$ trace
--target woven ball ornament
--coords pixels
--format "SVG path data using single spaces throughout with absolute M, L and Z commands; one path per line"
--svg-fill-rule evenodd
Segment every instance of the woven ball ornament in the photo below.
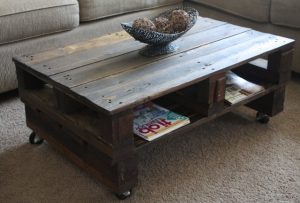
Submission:
M 162 33 L 173 33 L 173 29 L 172 25 L 168 19 L 164 17 L 159 17 L 155 19 L 154 22 L 155 25 L 157 30 L 155 31 Z
M 185 31 L 189 23 L 189 15 L 186 11 L 182 10 L 174 10 L 171 14 L 170 18 L 169 20 L 172 25 L 174 32 L 180 32 Z
M 132 27 L 145 30 L 152 31 L 156 31 L 156 27 L 155 25 L 150 19 L 146 18 L 139 18 L 137 19 L 133 22 L 133 23 Z

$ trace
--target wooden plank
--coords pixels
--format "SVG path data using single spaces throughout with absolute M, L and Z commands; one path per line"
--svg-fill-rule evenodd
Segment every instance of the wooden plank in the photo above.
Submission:
M 236 69 L 235 72 L 241 76 L 242 77 L 253 82 L 255 82 L 258 80 L 263 81 L 266 83 L 284 83 L 290 80 L 290 70 L 293 54 L 293 49 L 291 46 L 289 49 L 281 50 L 271 54 L 268 56 L 268 60 L 262 59 L 258 59 L 242 66 Z
M 129 108 L 133 105 L 151 100 L 169 92 L 185 87 L 201 80 L 218 71 L 235 67 L 254 59 L 254 57 L 258 57 L 263 54 L 273 51 L 293 41 L 288 39 L 267 34 L 260 33 L 255 31 L 249 31 L 249 32 L 230 38 L 225 39 L 191 51 L 180 57 L 171 57 L 139 68 L 119 75 L 116 75 L 81 86 L 73 88 L 74 91 L 90 100 L 110 112 L 117 112 L 123 109 Z
M 220 73 L 222 74 L 217 74 L 213 77 L 210 77 L 205 80 L 200 82 L 197 87 L 198 91 L 197 92 L 197 100 L 202 103 L 209 104 L 207 105 L 213 104 L 216 100 L 215 96 L 215 91 L 218 79 L 220 78 L 224 78 L 225 77 L 225 73 Z
M 290 69 L 292 62 L 293 54 L 294 50 L 292 46 L 291 46 L 284 49 L 282 49 L 274 53 L 269 55 L 268 60 L 268 67 L 266 71 L 266 80 L 274 84 L 283 84 L 287 83 L 290 79 Z M 285 85 L 280 88 L 272 93 L 261 98 L 248 104 L 248 106 L 260 112 L 265 113 L 271 116 L 277 115 L 279 113 L 284 110 L 285 90 Z
M 52 90 L 48 88 L 45 88 L 37 90 L 27 90 L 22 92 L 21 98 L 24 103 L 32 106 L 39 111 L 44 112 L 47 116 L 60 123 L 61 127 L 66 128 L 74 135 L 84 141 L 91 144 L 102 152 L 111 157 L 113 162 L 117 162 L 127 155 L 126 146 L 131 144 L 132 134 L 126 134 L 130 136 L 120 138 L 120 135 L 110 129 L 113 125 L 109 123 L 110 119 L 104 117 L 105 116 L 98 113 L 92 112 L 86 109 L 80 112 L 75 113 L 71 114 L 65 114 L 56 109 L 55 103 L 55 99 L 53 95 Z M 114 144 L 112 140 L 113 137 L 112 132 L 116 138 Z M 131 142 L 122 141 L 122 139 L 129 139 Z M 131 122 L 125 121 L 128 125 Z M 126 130 L 121 130 L 122 133 Z M 117 122 L 121 123 L 124 121 Z
M 128 97 L 127 93 L 123 94 L 124 95 L 123 99 L 129 101 L 134 98 L 138 98 L 140 93 L 143 94 L 142 91 L 147 91 L 149 94 L 149 89 L 153 88 L 153 90 L 158 92 L 164 87 L 168 88 L 172 86 L 177 86 L 178 84 L 177 79 L 181 78 L 185 81 L 189 81 L 191 78 L 185 73 L 190 72 L 190 76 L 193 78 L 198 77 L 196 73 L 199 72 L 201 76 L 211 74 L 219 69 L 220 70 L 227 66 L 234 65 L 236 66 L 244 60 L 244 59 L 249 60 L 248 57 L 252 57 L 260 53 L 260 54 L 264 53 L 263 47 L 269 49 L 273 46 L 273 41 L 268 38 L 268 40 L 264 39 L 267 36 L 263 36 L 261 39 L 255 40 L 251 39 L 251 40 L 236 46 L 233 49 L 215 52 L 210 56 L 210 55 L 197 59 L 204 62 L 204 66 L 202 62 L 202 68 L 206 67 L 206 63 L 211 65 L 203 71 L 200 68 L 201 66 L 196 69 L 194 64 L 198 64 L 195 59 L 191 61 L 189 57 L 186 63 L 187 67 L 191 68 L 189 71 L 183 68 L 185 61 L 180 61 L 180 66 L 177 66 L 178 70 L 174 67 L 169 66 L 173 69 L 171 70 L 163 69 L 162 72 L 157 72 L 149 76 L 148 74 L 138 80 L 131 82 L 133 83 L 128 86 L 133 87 L 142 87 L 137 90 L 129 93 L 130 95 L 135 94 L 135 97 Z M 113 92 L 109 92 L 120 97 L 121 92 Z M 164 76 L 164 71 L 168 72 L 168 77 Z M 230 55 L 227 54 L 230 50 Z M 195 52 L 201 52 L 196 50 L 195 50 Z M 166 87 L 168 83 L 170 86 Z M 197 58 L 196 56 L 191 58 Z M 120 100 L 122 101 L 122 95 Z M 155 80 L 153 83 L 153 78 Z M 122 91 L 122 89 L 118 88 L 119 89 Z M 113 102 L 110 103 L 113 105 Z
M 108 45 L 113 45 L 117 43 L 131 39 L 130 35 L 125 31 L 122 31 L 118 32 L 109 34 L 96 38 L 74 44 L 68 45 L 67 46 L 56 49 L 54 49 L 39 53 L 31 55 L 26 55 L 22 56 L 19 58 L 22 62 L 27 64 L 28 65 L 32 65 L 37 64 L 54 59 L 67 56 L 78 52 L 82 52 L 91 49 L 96 48 L 100 48 L 104 47 Z
M 130 40 L 121 41 L 117 43 L 113 44 L 108 44 L 104 46 L 89 48 L 91 49 L 86 49 L 76 52 L 69 54 L 63 55 L 57 58 L 55 58 L 35 64 L 26 64 L 36 70 L 47 75 L 51 75 L 55 74 L 72 69 L 82 66 L 90 64 L 109 58 L 114 57 L 133 51 L 141 49 L 145 44 L 139 42 L 132 39 L 128 39 Z M 224 22 L 216 21 L 209 21 L 199 20 L 197 24 L 196 28 L 190 31 L 185 35 L 181 38 L 186 38 L 187 36 L 192 35 L 201 31 L 213 28 L 220 25 L 225 24 Z M 34 55 L 33 58 L 34 61 Z
M 29 54 L 18 57 L 17 58 L 24 63 L 28 65 L 32 65 L 41 63 L 67 56 L 73 54 L 91 49 L 107 47 L 113 45 L 129 40 L 131 42 L 135 40 L 125 31 L 123 30 L 118 32 L 113 33 L 109 33 L 99 37 L 88 40 L 73 44 L 67 45 L 63 47 L 56 49 L 49 50 L 39 53 L 29 55 Z M 199 17 L 198 21 L 194 27 L 188 33 L 194 33 L 199 31 L 203 29 L 212 24 L 224 24 L 225 22 L 218 21 L 212 19 Z
M 41 88 L 44 84 L 45 83 L 41 80 L 37 78 L 25 71 L 21 68 L 17 66 L 16 65 L 16 70 L 18 82 L 18 85 L 19 91 L 26 89 L 34 89 Z
M 198 68 L 203 65 L 206 65 L 207 68 L 210 64 L 204 63 L 201 57 L 214 53 L 219 50 L 223 50 L 228 48 L 229 44 L 232 46 L 241 44 L 243 42 L 252 39 L 257 36 L 263 36 L 253 31 L 249 31 L 239 35 L 238 35 L 204 46 L 186 53 L 179 56 L 174 56 L 157 61 L 154 62 L 120 74 L 112 75 L 103 79 L 88 83 L 84 85 L 72 88 L 72 90 L 84 96 L 85 96 L 93 101 L 98 99 L 103 95 L 99 95 L 103 92 L 109 92 L 120 89 L 118 88 L 129 84 L 144 77 L 152 77 L 153 74 L 162 73 L 163 78 L 167 73 L 171 73 L 175 74 L 178 67 L 180 68 L 183 67 L 192 60 L 196 60 L 196 65 L 192 65 Z M 128 80 L 128 78 L 133 78 L 132 80 Z
M 38 135 L 40 130 L 49 132 L 49 135 L 59 141 L 64 145 L 75 153 L 80 156 L 86 161 L 90 164 L 95 161 L 96 162 L 94 166 L 103 173 L 109 178 L 114 179 L 113 183 L 118 181 L 116 179 L 113 175 L 115 169 L 111 168 L 110 170 L 107 168 L 112 166 L 112 159 L 99 150 L 96 149 L 87 142 L 79 138 L 75 138 L 76 136 L 67 128 L 61 128 L 59 122 L 51 118 L 44 112 L 36 110 L 27 105 L 25 107 L 27 125 L 28 123 L 30 128 L 33 126 L 29 124 L 33 124 L 39 127 L 33 129 Z M 99 153 L 92 154 L 91 151 L 96 151 Z M 102 165 L 99 164 L 100 160 L 102 163 Z M 98 163 L 94 160 L 98 159 Z
M 247 104 L 247 106 L 259 112 L 264 113 L 270 116 L 274 116 L 278 114 L 283 111 L 284 107 L 285 95 L 285 86 L 281 86 L 281 87 L 274 91 L 258 99 Z
M 72 133 L 87 142 L 91 143 L 96 147 L 100 149 L 109 156 L 114 157 L 112 149 L 113 147 L 110 139 L 104 135 L 110 132 L 106 131 L 107 127 L 100 126 L 105 123 L 97 117 L 97 114 L 90 111 L 84 111 L 72 114 L 73 115 L 64 114 L 55 108 L 55 99 L 53 96 L 52 90 L 48 88 L 43 89 L 26 91 L 22 91 L 21 98 L 24 103 L 28 105 L 35 105 L 34 109 L 35 108 L 46 113 L 50 117 L 51 117 L 58 122 L 63 123 L 65 127 L 69 128 Z
M 79 103 L 79 102 L 68 95 L 66 94 L 62 91 L 56 88 L 53 88 L 53 90 L 56 100 L 56 105 L 58 109 L 64 113 L 72 113 L 80 111 L 86 108 L 82 103 Z
M 205 111 L 204 114 L 205 116 L 209 116 L 213 114 L 217 111 L 223 110 L 222 109 L 224 105 L 225 88 L 226 78 L 226 72 L 221 72 L 210 77 L 205 80 L 200 82 L 197 86 L 197 92 L 196 90 L 197 96 L 197 101 L 204 106 Z
M 42 84 L 46 83 L 47 86 L 53 87 L 53 84 L 55 87 L 55 83 L 46 76 L 25 65 L 21 63 L 17 60 L 14 60 L 16 67 L 17 71 L 19 69 L 25 72 L 35 79 L 35 78 L 43 82 L 42 83 L 41 87 L 45 86 Z M 100 108 L 95 104 L 89 101 L 82 99 L 80 95 L 74 94 L 74 92 L 67 88 L 58 88 L 68 94 L 71 97 L 77 101 L 81 102 L 81 104 L 83 100 L 83 104 L 87 106 L 90 109 L 96 111 L 102 110 L 102 108 Z M 19 91 L 19 93 L 22 101 L 22 92 L 24 91 Z M 24 89 L 19 86 L 19 90 Z M 47 100 L 44 101 L 47 103 Z M 28 80 L 29 82 L 30 84 L 30 80 Z
M 120 108 L 122 106 L 132 102 L 135 104 L 145 102 L 152 99 L 171 91 L 176 88 L 178 89 L 184 87 L 193 80 L 197 80 L 199 76 L 200 77 L 207 77 L 215 72 L 224 68 L 232 66 L 232 65 L 237 66 L 241 63 L 239 58 L 234 58 L 233 56 L 223 59 L 227 56 L 223 53 L 228 53 L 228 51 L 222 52 L 216 52 L 211 56 L 200 59 L 205 61 L 209 64 L 211 64 L 210 67 L 202 71 L 200 70 L 201 66 L 195 68 L 196 61 L 195 60 L 187 62 L 187 64 L 181 61 L 180 66 L 177 70 L 176 67 L 171 67 L 173 68 L 172 73 L 170 69 L 156 74 L 148 75 L 132 82 L 126 87 L 127 92 L 123 91 L 124 86 L 118 88 L 119 90 L 114 91 L 108 90 L 110 92 L 102 91 L 103 95 L 108 95 L 110 97 L 116 96 L 115 100 L 111 99 L 108 103 L 105 98 L 103 99 L 99 98 L 97 104 L 101 106 L 108 104 L 107 107 L 111 110 Z M 252 52 L 248 52 L 247 48 L 251 47 L 251 44 L 247 43 L 247 45 L 236 49 L 230 50 L 233 55 L 240 55 L 242 60 L 249 60 L 248 57 L 253 57 Z M 127 88 L 136 88 L 132 91 L 128 92 Z M 206 67 L 203 64 L 202 67 Z M 262 42 L 266 40 L 262 40 Z
M 281 50 L 270 55 L 269 54 L 268 61 L 268 67 L 267 69 L 269 78 L 268 79 L 273 82 L 279 84 L 285 83 L 290 80 L 290 75 L 294 50 L 292 46 L 290 46 L 283 50 Z
M 116 163 L 113 163 L 112 159 L 88 143 L 74 138 L 73 134 L 68 129 L 60 128 L 58 123 L 50 118 L 44 113 L 35 111 L 27 105 L 26 108 L 26 117 L 28 126 L 34 130 L 38 135 L 45 139 L 54 147 L 60 151 L 72 161 L 84 170 L 89 172 L 114 191 L 114 192 L 121 193 L 129 190 L 137 184 L 137 161 L 133 153 L 132 156 L 125 157 L 120 161 Z
M 148 64 L 171 56 L 179 54 L 198 47 L 203 46 L 221 39 L 229 37 L 245 32 L 249 30 L 248 28 L 243 28 L 229 24 L 225 24 L 202 32 L 195 35 L 190 35 L 189 37 L 180 39 L 175 43 L 180 47 L 178 51 L 172 54 L 149 58 L 139 55 L 138 51 L 128 53 L 121 56 L 102 61 L 75 69 L 51 76 L 52 79 L 61 84 L 70 88 L 102 78 L 113 75 Z
M 104 60 L 108 58 L 119 56 L 124 54 L 130 52 L 140 49 L 145 45 L 137 41 L 128 40 L 121 43 L 113 45 L 110 45 L 96 49 L 90 49 L 83 52 L 79 52 L 56 59 L 45 62 L 31 66 L 33 69 L 38 71 L 48 76 L 52 75 L 69 70 L 79 67 L 98 62 Z

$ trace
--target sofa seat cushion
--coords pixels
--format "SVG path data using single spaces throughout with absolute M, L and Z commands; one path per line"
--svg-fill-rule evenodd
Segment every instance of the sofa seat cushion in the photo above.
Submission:
M 252 20 L 259 22 L 269 22 L 270 14 L 270 8 L 271 0 L 190 0 L 193 2 L 199 3 L 205 5 L 230 13 L 236 15 Z M 200 12 L 199 10 L 200 14 L 201 16 L 201 10 Z
M 286 26 L 294 28 L 300 28 L 300 1 L 298 0 L 272 0 L 271 9 L 271 22 L 274 24 Z
M 181 0 L 79 0 L 80 8 L 80 20 L 83 21 L 89 21 L 103 18 L 118 15 L 135 11 L 145 10 L 148 9 L 158 7 L 175 4 L 180 3 L 183 1 Z
M 79 8 L 77 0 L 28 0 L 24 1 L 16 0 L 0 0 L 0 30 L 1 28 L 0 37 L 0 44 L 8 43 L 38 36 L 69 30 L 79 25 Z

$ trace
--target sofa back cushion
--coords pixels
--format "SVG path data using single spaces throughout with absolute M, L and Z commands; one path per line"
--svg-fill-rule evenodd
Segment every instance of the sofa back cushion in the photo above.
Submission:
M 300 1 L 298 0 L 272 0 L 271 11 L 271 22 L 275 24 L 280 25 L 286 26 L 294 28 L 300 28 Z
M 178 3 L 182 2 L 182 0 L 79 0 L 80 10 L 80 20 L 83 21 L 89 21 L 103 18 L 117 15 L 126 13 L 148 9 L 158 7 L 175 4 Z
M 3 44 L 26 39 L 59 32 L 72 29 L 79 25 L 79 8 L 77 0 L 16 0 L 0 0 L 0 45 Z
M 0 14 L 1 16 L 8 15 L 12 15 L 17 13 L 28 12 L 35 10 L 45 9 L 55 7 L 71 5 L 77 4 L 76 0 L 50 0 L 52 1 L 46 0 L 29 0 L 25 1 L 15 0 L 0 0 L 0 6 L 1 4 L 0 10 Z
M 202 4 L 219 9 L 220 10 L 233 14 L 252 20 L 260 22 L 269 22 L 271 0 L 192 0 L 190 1 Z M 285 0 L 278 0 L 281 1 L 285 2 Z M 199 10 L 201 16 L 201 9 L 200 11 Z

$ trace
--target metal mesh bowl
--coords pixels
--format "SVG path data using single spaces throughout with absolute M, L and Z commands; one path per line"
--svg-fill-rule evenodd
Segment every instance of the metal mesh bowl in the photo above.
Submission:
M 168 18 L 171 15 L 172 11 L 180 9 L 185 11 L 188 13 L 189 17 L 189 22 L 185 31 L 169 34 L 165 33 L 161 33 L 154 31 L 145 30 L 137 28 L 133 28 L 132 26 L 133 22 L 125 23 L 121 23 L 122 28 L 135 39 L 141 42 L 148 44 L 148 46 L 143 49 L 140 53 L 145 56 L 154 56 L 171 53 L 177 50 L 179 48 L 169 43 L 174 41 L 183 35 L 192 28 L 195 24 L 197 20 L 198 15 L 199 15 L 197 10 L 193 8 L 178 8 L 174 9 L 171 9 L 153 18 L 150 19 L 153 20 L 158 17 L 164 17 Z

